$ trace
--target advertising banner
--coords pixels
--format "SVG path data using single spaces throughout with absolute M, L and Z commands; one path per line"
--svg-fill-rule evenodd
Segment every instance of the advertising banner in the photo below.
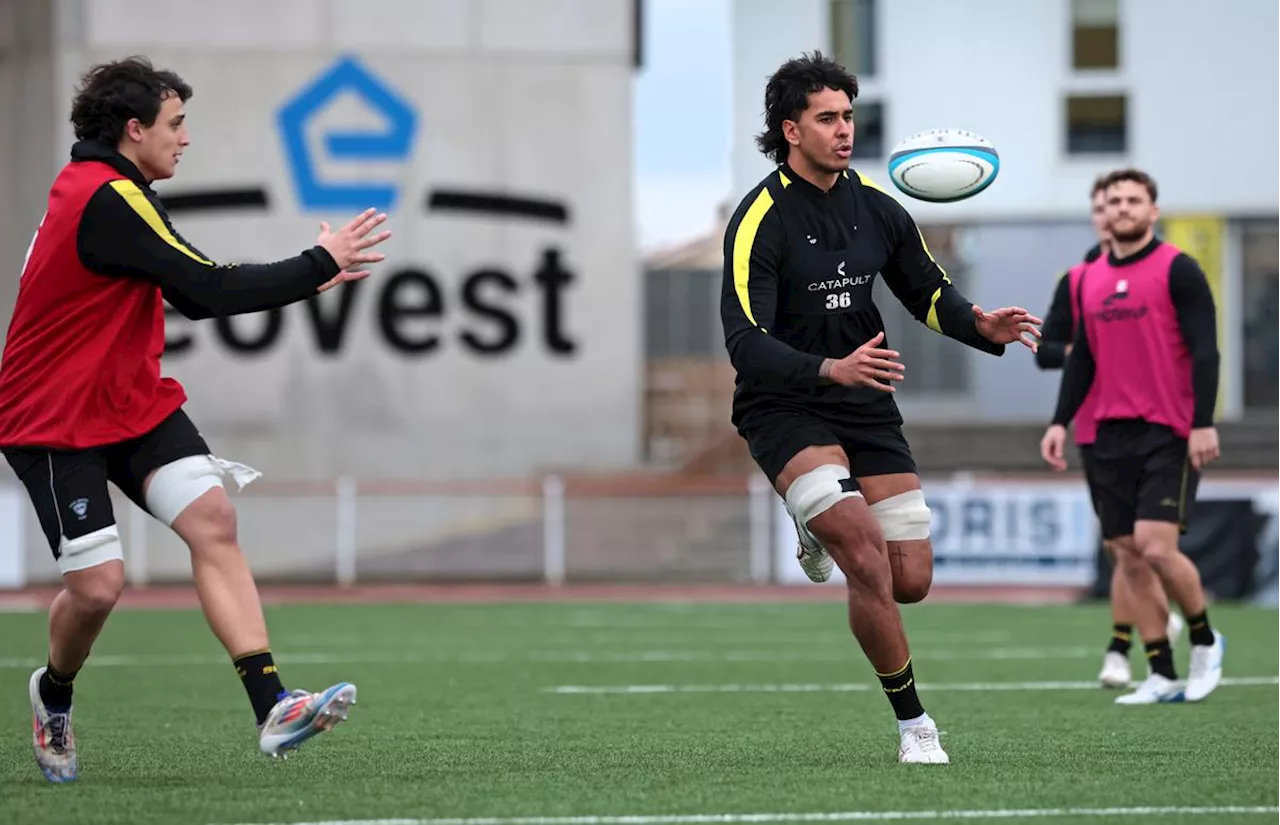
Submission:
M 934 550 L 934 584 L 988 585 L 992 584 L 1085 586 L 1093 582 L 1097 531 L 1086 489 L 1081 485 L 970 484 L 949 482 L 924 484 L 924 490 L 932 515 L 931 534 Z M 776 573 L 781 583 L 808 583 L 795 558 L 796 536 L 793 523 L 780 499 L 775 522 L 778 546 Z M 837 569 L 830 583 L 844 584 L 843 574 Z
M 931 511 L 936 585 L 1017 586 L 1062 586 L 1088 588 L 1096 595 L 1105 595 L 1111 568 L 1100 559 L 1100 536 L 1084 483 L 1034 483 L 925 480 L 923 487 Z M 1207 588 L 1220 598 L 1256 597 L 1275 587 L 1280 499 L 1275 481 L 1232 482 L 1208 480 L 1201 484 L 1190 529 L 1180 546 L 1198 564 Z M 809 583 L 796 560 L 795 525 L 779 497 L 775 511 L 775 579 L 782 584 Z M 844 577 L 837 568 L 828 585 L 844 586 Z

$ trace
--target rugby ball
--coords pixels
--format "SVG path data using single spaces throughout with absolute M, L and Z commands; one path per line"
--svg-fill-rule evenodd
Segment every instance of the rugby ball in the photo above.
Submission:
M 972 197 L 987 188 L 996 179 L 999 169 L 999 157 L 992 143 L 977 134 L 959 129 L 935 129 L 920 132 L 909 137 L 896 146 L 889 158 L 888 171 L 893 184 L 902 192 L 919 200 L 942 203 L 957 201 Z

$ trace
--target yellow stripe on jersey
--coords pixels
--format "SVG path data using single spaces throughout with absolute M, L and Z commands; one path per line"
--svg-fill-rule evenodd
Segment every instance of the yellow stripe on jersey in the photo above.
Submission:
M 204 265 L 215 266 L 212 261 L 206 260 L 177 239 L 166 225 L 153 205 L 135 183 L 126 179 L 113 181 L 110 185 L 162 240 L 187 256 Z
M 942 289 L 938 288 L 932 295 L 930 301 L 930 308 L 926 320 L 927 326 L 937 332 L 942 332 L 937 315 L 936 305 L 941 295 Z M 945 270 L 936 260 L 929 249 L 922 232 L 916 224 L 916 226 L 923 248 L 929 258 L 938 268 L 942 275 L 944 282 L 951 283 L 948 275 Z M 859 181 L 866 186 L 882 193 L 891 198 L 894 198 L 889 192 L 862 173 L 858 172 Z
M 943 289 L 940 286 L 933 294 L 930 299 L 930 307 L 926 319 L 926 325 L 936 332 L 942 332 L 937 314 L 936 304 L 940 297 Z
M 750 262 L 753 243 L 760 225 L 767 212 L 773 205 L 773 200 L 767 188 L 762 188 L 759 194 L 748 209 L 740 223 L 734 236 L 732 260 L 735 290 L 743 310 L 749 322 L 754 326 L 758 326 L 752 313 L 749 290 Z

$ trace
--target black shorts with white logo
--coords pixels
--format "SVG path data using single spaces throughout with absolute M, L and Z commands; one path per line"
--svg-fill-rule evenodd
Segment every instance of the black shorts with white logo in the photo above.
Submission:
M 1181 532 L 1186 532 L 1200 476 L 1189 462 L 1187 440 L 1179 437 L 1168 427 L 1139 420 L 1110 420 L 1100 422 L 1096 439 L 1089 454 L 1087 473 L 1103 536 L 1108 539 L 1133 535 L 1135 521 L 1156 521 L 1177 524 Z
M 908 444 L 899 425 L 883 423 L 869 424 L 842 424 L 831 416 L 788 405 L 776 405 L 766 409 L 756 409 L 744 415 L 737 429 L 746 441 L 753 459 L 773 485 L 787 462 L 806 447 L 834 445 L 842 447 L 848 458 L 852 478 L 903 473 L 916 473 L 917 469 Z
M 63 539 L 70 541 L 116 524 L 107 485 L 109 481 L 146 512 L 143 485 L 149 474 L 169 463 L 192 456 L 209 454 L 208 445 L 183 410 L 178 410 L 148 433 L 128 441 L 80 451 L 71 451 L 37 447 L 11 447 L 0 450 L 29 493 L 41 527 L 56 559 Z

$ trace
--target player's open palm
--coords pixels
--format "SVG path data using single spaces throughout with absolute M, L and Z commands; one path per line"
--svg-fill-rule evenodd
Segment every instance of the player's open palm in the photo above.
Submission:
M 895 388 L 888 382 L 903 380 L 904 365 L 896 360 L 900 356 L 898 352 L 878 347 L 885 338 L 883 330 L 866 343 L 844 358 L 832 362 L 828 377 L 833 381 L 844 386 L 864 386 L 887 392 L 894 392 Z
M 368 209 L 337 230 L 332 232 L 327 223 L 321 222 L 321 232 L 316 243 L 330 253 L 341 270 L 337 276 L 319 287 L 318 292 L 323 292 L 341 283 L 363 279 L 370 274 L 369 270 L 357 268 L 385 260 L 385 254 L 368 251 L 392 236 L 390 230 L 371 234 L 373 230 L 387 220 L 387 214 Z
M 1042 324 L 1042 320 L 1021 307 L 1005 307 L 987 313 L 975 304 L 972 308 L 977 330 L 985 338 L 993 343 L 1002 344 L 1020 343 L 1035 351 L 1041 334 L 1037 327 Z

